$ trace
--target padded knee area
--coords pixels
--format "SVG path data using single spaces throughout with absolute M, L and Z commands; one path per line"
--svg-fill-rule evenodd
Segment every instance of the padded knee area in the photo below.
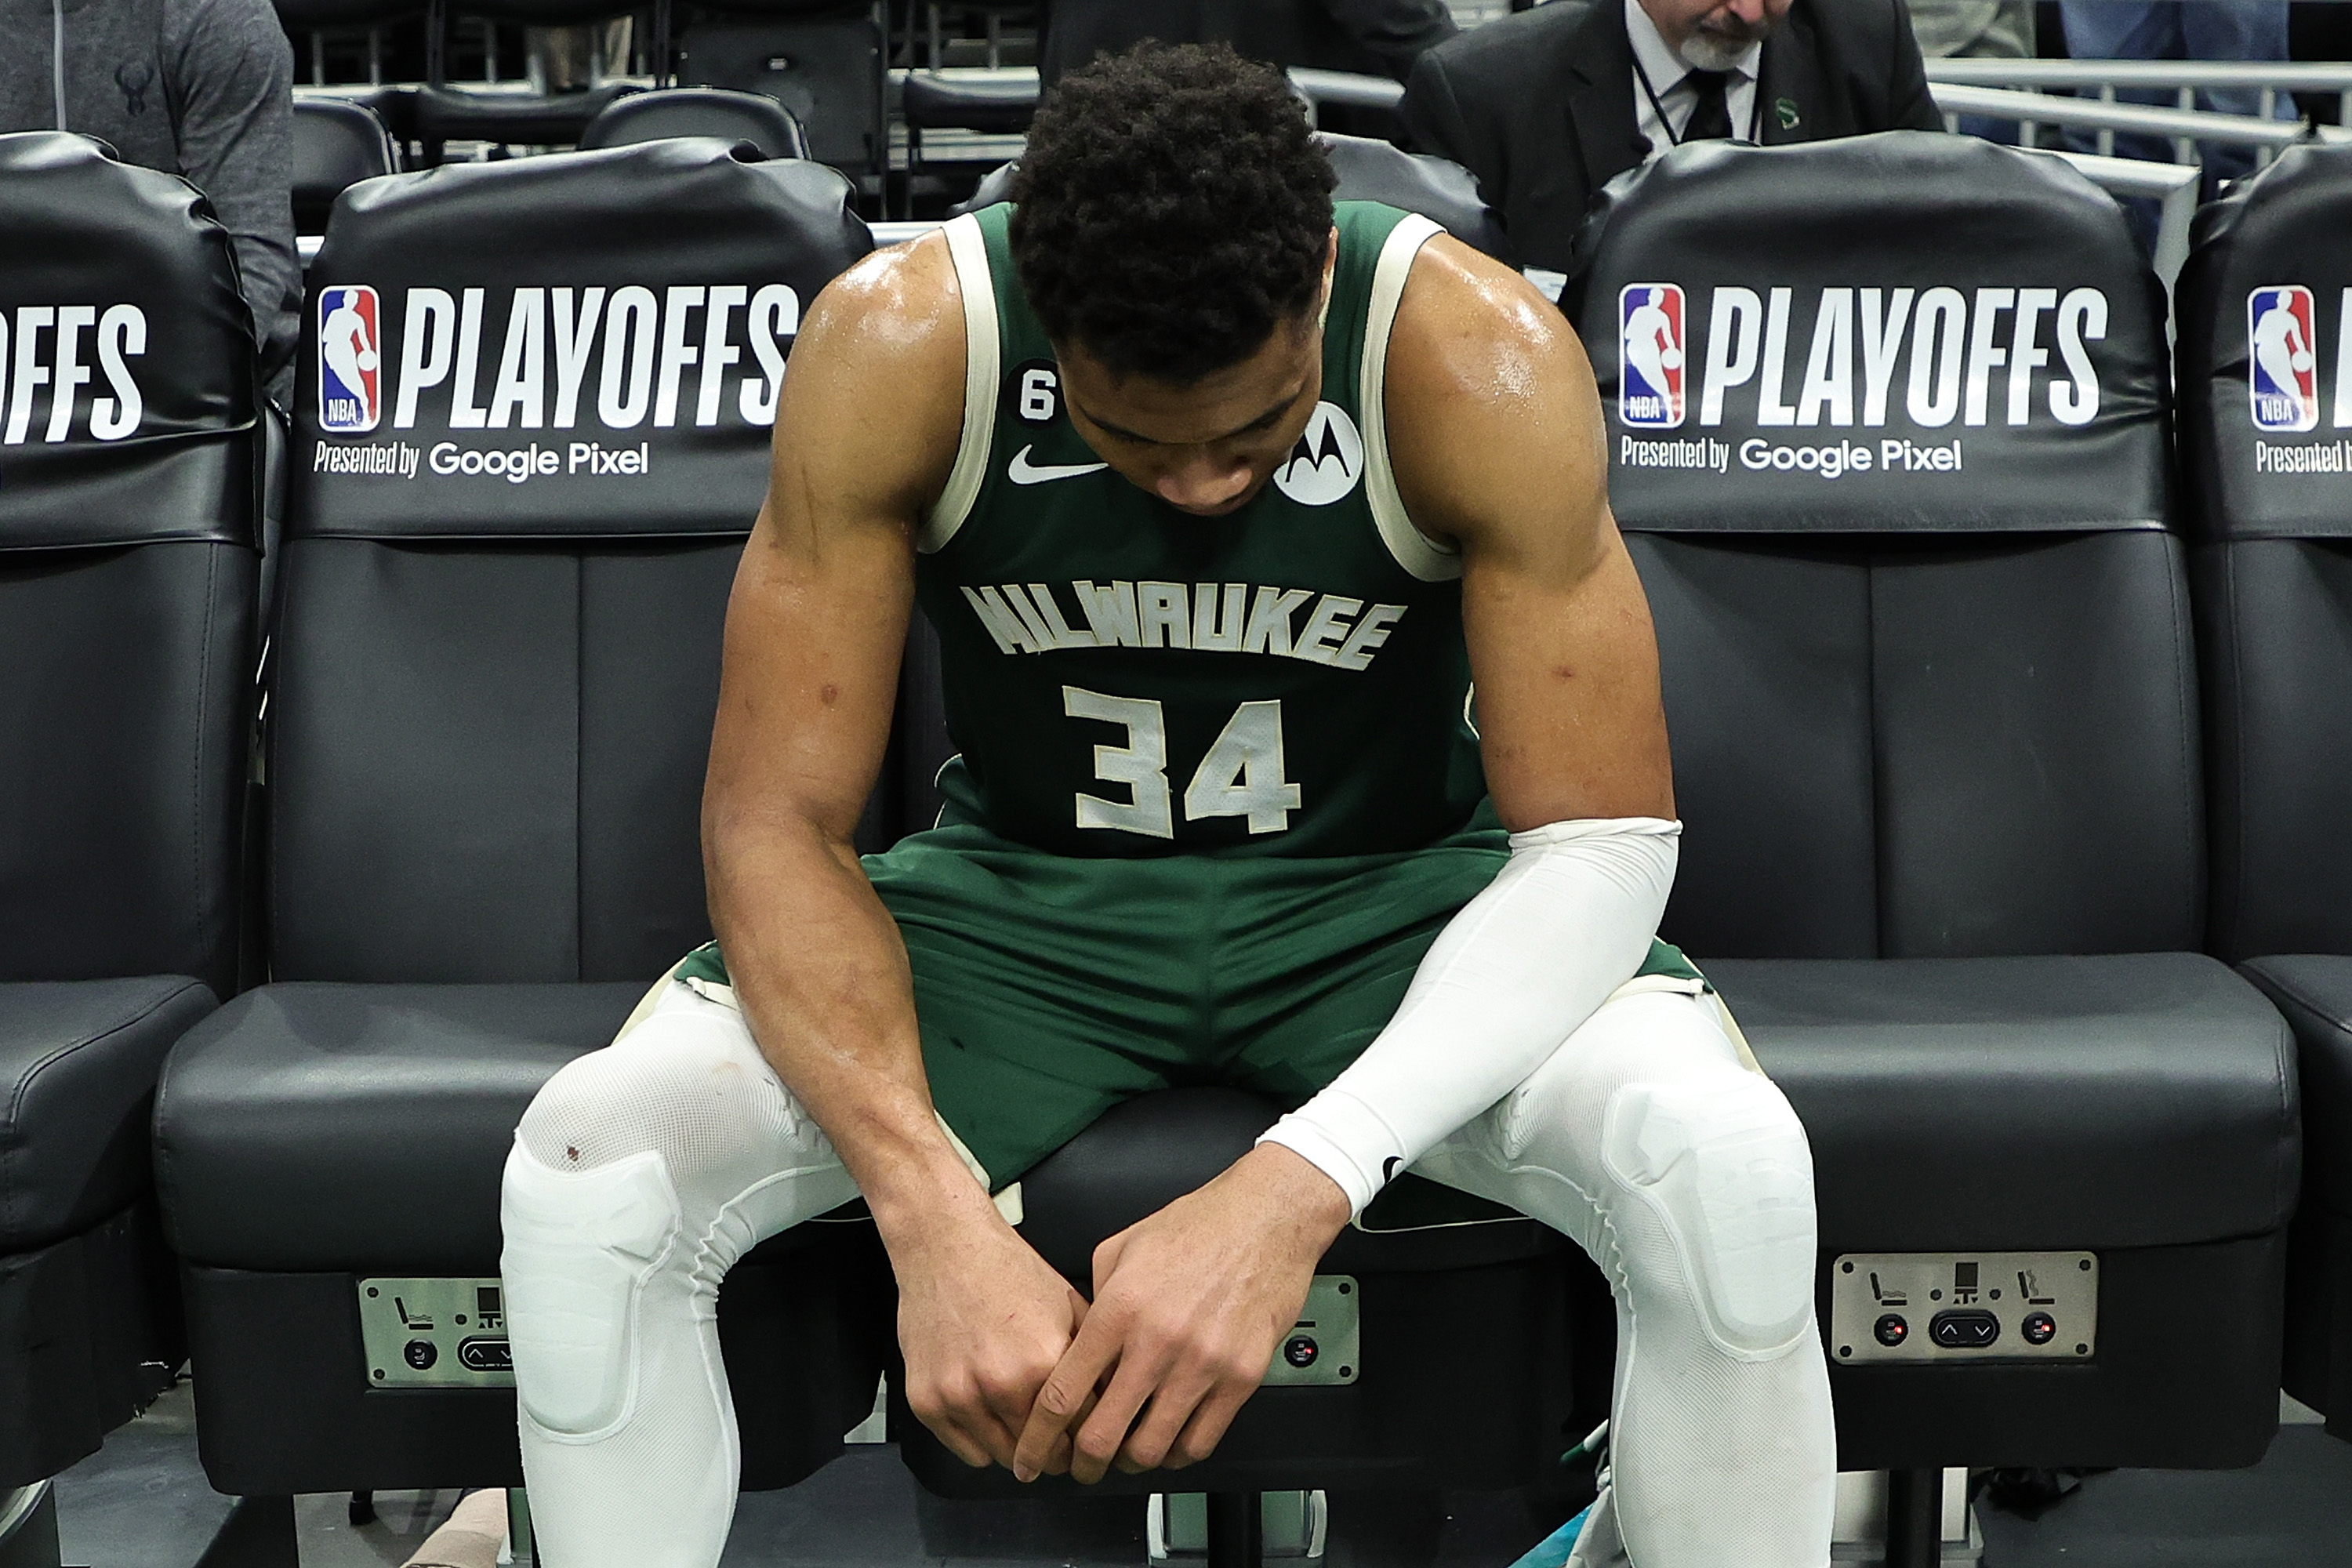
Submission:
M 1804 1329 L 1811 1316 L 1817 1234 L 1810 1153 L 1801 1126 L 1780 1090 L 1755 1074 L 1723 1072 L 1689 1081 L 1627 1083 L 1612 1097 L 1604 1125 L 1603 1157 L 1612 1176 L 1648 1201 L 1671 1236 L 1714 1336 L 1736 1353 L 1780 1351 Z
M 721 1202 L 763 1173 L 745 1163 L 802 1132 L 793 1106 L 734 1011 L 681 994 L 676 1005 L 664 1006 L 614 1045 L 569 1063 L 544 1085 L 519 1124 L 518 1140 L 544 1167 L 567 1173 L 587 1172 L 652 1151 L 663 1156 L 669 1178 L 688 1194 L 709 1193 Z
M 638 1351 L 638 1298 L 645 1282 L 677 1243 L 680 1210 L 661 1155 L 648 1151 L 584 1173 L 551 1170 L 520 1144 L 509 1153 L 503 1182 L 502 1215 L 505 1240 L 502 1270 L 520 1403 L 532 1419 L 551 1433 L 578 1436 L 598 1432 L 623 1419 L 631 1398 Z

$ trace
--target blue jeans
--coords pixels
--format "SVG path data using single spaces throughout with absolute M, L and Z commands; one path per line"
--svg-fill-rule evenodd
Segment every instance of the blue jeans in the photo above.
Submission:
M 2061 0 L 2069 54 L 2074 58 L 2220 61 L 2259 60 L 2285 61 L 2288 58 L 2288 0 Z M 2254 165 L 2254 149 L 2209 144 L 2202 149 L 2208 185 L 2249 173 Z M 2228 89 L 2198 93 L 2199 109 L 2249 117 L 2261 113 L 2258 89 Z M 2115 155 L 2159 162 L 2171 160 L 2171 145 L 2163 138 L 2117 133 L 2114 144 Z M 2119 100 L 2170 107 L 2177 101 L 2173 93 L 2158 89 L 2118 92 Z M 2273 117 L 2290 121 L 2300 117 L 2291 95 L 2281 93 Z M 2080 151 L 2095 151 L 2096 132 L 2071 132 L 2068 143 Z

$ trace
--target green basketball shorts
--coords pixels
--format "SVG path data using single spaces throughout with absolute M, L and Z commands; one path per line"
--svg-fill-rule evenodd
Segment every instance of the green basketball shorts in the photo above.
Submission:
M 1508 855 L 1505 833 L 1484 813 L 1461 833 L 1417 852 L 1323 858 L 1186 856 L 1130 859 L 1051 856 L 969 824 L 913 835 L 864 866 L 906 942 L 929 1089 L 940 1115 L 999 1191 L 1126 1098 L 1171 1086 L 1227 1085 L 1252 1089 L 1287 1110 L 1304 1102 L 1353 1061 L 1395 1013 L 1423 956 L 1453 914 L 1492 880 Z M 1679 951 L 1657 942 L 1641 973 L 1698 979 Z M 715 946 L 706 946 L 678 966 L 680 978 L 726 981 Z

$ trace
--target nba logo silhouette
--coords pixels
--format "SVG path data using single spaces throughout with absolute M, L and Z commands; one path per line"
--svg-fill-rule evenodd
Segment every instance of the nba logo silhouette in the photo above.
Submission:
M 2307 287 L 2294 285 L 2260 288 L 2251 291 L 2248 303 L 2249 363 L 2252 421 L 2257 429 L 2273 432 L 2302 432 L 2315 428 L 2318 412 L 2313 295 Z
M 340 284 L 323 289 L 320 294 L 317 347 L 320 428 L 327 432 L 357 433 L 373 430 L 379 420 L 380 337 L 378 296 L 373 287 Z
M 1685 416 L 1685 298 L 1683 289 L 1673 283 L 1637 283 L 1621 289 L 1620 419 L 1627 427 L 1677 428 Z

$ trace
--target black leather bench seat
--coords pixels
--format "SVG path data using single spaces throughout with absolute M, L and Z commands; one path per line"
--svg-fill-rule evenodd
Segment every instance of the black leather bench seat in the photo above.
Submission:
M 1856 1251 L 2124 1248 L 2214 1241 L 2273 1232 L 2293 1212 L 2299 1169 L 2294 1044 L 2274 1009 L 2226 965 L 2200 954 L 2144 954 L 1853 961 L 1726 961 L 1706 964 L 1764 1066 L 1800 1111 L 1813 1148 L 1823 1247 Z
M 2268 1443 L 2280 1347 L 2274 1316 L 2236 1317 L 2236 1300 L 2276 1299 L 2300 1173 L 2297 1085 L 2292 1037 L 2257 991 L 2216 960 L 2192 953 L 1853 961 L 1725 961 L 1706 965 L 1764 1064 L 1805 1121 L 1813 1152 L 1821 1226 L 1822 1323 L 1830 1323 L 1831 1261 L 1841 1254 L 2093 1250 L 2099 1258 L 2097 1353 L 2083 1364 L 1858 1365 L 1837 1367 L 1842 1467 L 1936 1466 L 1958 1454 L 1985 1464 L 2252 1464 Z M 2175 1415 L 2184 1405 L 2208 1412 L 2210 1423 L 2185 1426 Z
M 210 991 L 195 979 L 166 977 L 0 984 L 0 1254 L 37 1248 L 96 1224 L 140 1198 L 149 1188 L 147 1135 L 156 1074 L 173 1042 L 215 1005 Z
M 954 127 L 986 132 L 1016 133 L 1026 130 L 1038 104 L 1039 85 L 1034 77 L 1012 74 L 947 76 L 931 71 L 910 72 L 904 81 L 902 109 L 908 122 L 919 129 Z
M 605 1045 L 648 987 L 637 982 L 480 984 L 279 984 L 245 994 L 196 1028 L 173 1055 L 156 1100 L 156 1171 L 177 1249 L 190 1268 L 190 1339 L 206 1378 L 200 1443 L 215 1486 L 249 1494 L 390 1487 L 519 1484 L 511 1394 L 503 1389 L 370 1390 L 352 1292 L 362 1278 L 496 1278 L 500 1268 L 499 1177 L 514 1127 L 541 1085 L 568 1060 Z M 770 1240 L 730 1275 L 719 1321 L 745 1446 L 745 1487 L 787 1485 L 824 1461 L 873 1400 L 880 1325 L 887 1325 L 887 1275 L 868 1225 L 814 1224 Z
M 2338 1214 L 2352 1215 L 2352 1150 L 2342 1142 L 2346 1128 L 2352 1128 L 2352 956 L 2322 954 L 2266 957 L 2249 961 L 2242 968 L 2286 1016 L 2298 1041 L 2306 1117 L 2312 1131 L 2306 1152 L 2305 1198 Z
M 1604 1415 L 1597 1387 L 1577 1388 L 1568 1352 L 1575 1336 L 1571 1247 L 1548 1226 L 1406 1174 L 1332 1244 L 1316 1272 L 1348 1276 L 1358 1305 L 1361 1376 L 1338 1386 L 1261 1386 L 1243 1408 L 1213 1456 L 1185 1473 L 1185 1488 L 1213 1492 L 1307 1489 L 1504 1487 L 1549 1476 L 1559 1449 Z M 1194 1087 L 1146 1093 L 1112 1109 L 1024 1176 L 1022 1236 L 1077 1288 L 1092 1290 L 1092 1256 L 1097 1244 L 1209 1182 L 1248 1151 L 1279 1109 L 1237 1088 Z M 892 1430 L 908 1467 L 929 1491 L 953 1498 L 1003 1499 L 1076 1489 L 1066 1477 L 1018 1484 L 1002 1468 L 970 1469 L 912 1418 L 895 1378 Z M 1164 1474 L 1125 1475 L 1114 1470 L 1087 1490 L 1138 1495 L 1168 1488 Z M 1607 1289 L 1593 1276 L 1603 1319 Z
M 2352 516 L 2342 479 L 2326 468 L 2343 435 L 2347 366 L 2336 352 L 2351 324 L 2339 304 L 2352 278 L 2343 237 L 2352 221 L 2352 147 L 2296 147 L 2200 210 L 2176 299 L 2181 465 L 2197 543 L 2191 580 L 2203 665 L 2211 858 L 2211 951 L 2236 962 L 2285 1014 L 2298 1038 L 2307 1129 L 2305 1178 L 2287 1260 L 2284 1387 L 2328 1416 L 2330 1431 L 2352 1439 Z M 2303 365 L 2279 363 L 2281 317 L 2294 321 L 2292 346 L 2309 350 Z
M 152 1201 L 147 1142 L 157 1069 L 178 1036 L 215 1005 L 208 987 L 186 977 L 0 984 L 0 1490 L 44 1478 L 97 1448 L 105 1433 L 152 1398 L 181 1358 L 176 1301 Z
M 515 427 L 542 430 L 530 484 L 429 467 L 401 486 L 310 459 L 365 431 L 326 426 L 320 354 L 306 353 L 286 519 L 284 588 L 268 700 L 268 984 L 243 996 L 175 1052 L 158 1095 L 158 1188 L 185 1265 L 188 1335 L 202 1383 L 201 1456 L 214 1487 L 237 1495 L 520 1483 L 515 1398 L 494 1361 L 428 1360 L 418 1383 L 375 1375 L 363 1279 L 482 1279 L 500 1272 L 499 1181 L 516 1125 L 540 1087 L 568 1060 L 606 1045 L 658 973 L 709 934 L 696 835 L 729 584 L 768 474 L 773 388 L 804 302 L 872 245 L 845 175 L 704 138 L 395 174 L 349 192 L 309 276 L 314 290 L 373 289 L 384 363 L 423 350 L 420 299 L 486 300 L 485 340 L 546 349 L 541 320 L 552 305 L 587 333 L 688 333 L 706 368 L 660 407 L 649 379 L 634 411 L 590 400 L 528 412 Z M 719 1318 L 750 1487 L 785 1485 L 829 1458 L 873 1404 L 880 1366 L 865 1299 L 881 1269 L 870 1224 L 823 1226 L 732 1276 Z M 425 448 L 483 451 L 466 407 L 496 383 L 487 357 L 472 387 L 445 381 L 393 420 Z M 568 453 L 628 450 L 638 462 L 622 474 L 583 468 Z M 425 92 L 415 102 L 426 121 L 455 98 Z M 530 451 L 508 432 L 488 451 Z
M 2307 1138 L 2302 1203 L 2291 1236 L 2287 1265 L 2288 1296 L 2283 1384 L 2288 1393 L 2328 1415 L 2328 1430 L 2352 1440 L 2352 955 L 2307 954 L 2254 958 L 2242 967 L 2287 1017 L 2298 1042 Z
M 1963 138 L 1906 131 L 1781 148 L 1692 142 L 1602 194 L 1562 299 L 1592 355 L 1612 448 L 1611 501 L 1650 595 L 1685 840 L 1664 933 L 1702 961 L 1809 1129 L 1818 1180 L 1821 1289 L 1843 1469 L 1979 1466 L 2206 1468 L 2253 1463 L 2276 1430 L 2282 1294 L 2300 1163 L 2298 1081 L 2288 1034 L 2252 986 L 2207 956 L 2205 797 L 2187 563 L 2169 474 L 2164 292 L 2136 254 L 2114 202 L 2061 161 Z M 1937 1356 L 1932 1336 L 1881 1359 L 1840 1342 L 1841 1254 L 1908 1254 L 1927 1268 L 1990 1251 L 2095 1253 L 2096 1332 L 2074 1357 Z M 1964 409 L 1960 315 L 1973 332 L 2056 330 L 2043 308 L 2097 319 L 2080 384 L 2021 353 L 2006 405 Z M 1836 405 L 1849 310 L 1884 324 L 1899 305 L 1913 387 L 1945 374 L 1949 407 L 1910 395 Z M 1696 380 L 1643 365 L 1669 337 Z M 1942 479 L 1905 455 L 1937 444 L 1952 454 Z M 1643 341 L 1636 300 L 1664 321 Z
M 174 1270 L 161 1244 L 147 1155 L 156 1073 L 175 1039 L 237 982 L 239 820 L 246 795 L 257 615 L 259 460 L 267 447 L 251 328 L 226 235 L 194 188 L 175 176 L 118 163 L 98 142 L 64 132 L 0 134 L 0 318 L 19 324 L 15 412 L 41 434 L 9 448 L 0 496 L 0 1492 L 55 1474 L 85 1456 L 170 1383 L 184 1356 Z M 73 341 L 59 301 L 83 301 L 82 364 L 116 366 L 79 384 L 63 369 L 37 394 L 29 321 L 57 316 L 57 340 Z
M 487 1275 L 498 1272 L 499 1175 L 515 1125 L 541 1084 L 568 1060 L 607 1044 L 647 986 L 628 983 L 451 985 L 284 983 L 243 994 L 195 1029 L 173 1057 L 157 1095 L 157 1172 L 177 1248 L 190 1262 L 255 1269 L 362 1271 L 388 1275 Z

